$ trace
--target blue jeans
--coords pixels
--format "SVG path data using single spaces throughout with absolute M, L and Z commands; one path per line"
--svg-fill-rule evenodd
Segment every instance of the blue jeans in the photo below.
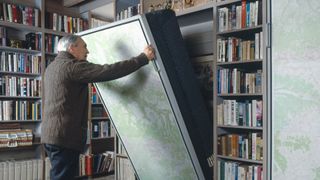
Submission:
M 75 150 L 70 149 L 54 145 L 48 144 L 44 144 L 45 149 L 51 162 L 52 167 L 50 171 L 50 179 L 53 180 L 71 180 L 75 178 L 75 176 L 79 176 L 79 158 L 80 152 Z

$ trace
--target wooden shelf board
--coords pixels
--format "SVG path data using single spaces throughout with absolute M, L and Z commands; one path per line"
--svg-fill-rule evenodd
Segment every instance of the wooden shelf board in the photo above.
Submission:
M 234 157 L 227 156 L 217 155 L 217 158 L 225 159 L 234 161 L 238 161 L 250 163 L 260 164 L 264 164 L 263 163 L 262 161 L 254 160 L 247 159 Z

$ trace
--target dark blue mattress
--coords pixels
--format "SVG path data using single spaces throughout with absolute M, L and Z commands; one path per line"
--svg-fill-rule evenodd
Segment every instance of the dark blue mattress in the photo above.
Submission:
M 212 168 L 208 166 L 207 158 L 212 155 L 213 141 L 213 121 L 210 117 L 205 105 L 205 102 L 201 94 L 199 85 L 194 74 L 191 62 L 188 55 L 185 44 L 182 37 L 175 13 L 170 10 L 163 10 L 149 13 L 145 15 L 160 55 L 175 96 L 177 102 L 182 115 L 197 156 L 206 179 L 212 179 Z

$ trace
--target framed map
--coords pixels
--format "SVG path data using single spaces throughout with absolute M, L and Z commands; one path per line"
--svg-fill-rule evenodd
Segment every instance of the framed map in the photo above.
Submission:
M 170 89 L 164 87 L 166 77 L 166 73 L 162 67 L 160 55 L 156 53 L 157 59 L 157 68 L 150 63 L 132 74 L 116 80 L 96 84 L 98 92 L 102 98 L 102 101 L 108 112 L 119 136 L 123 143 L 139 179 L 153 180 L 174 179 L 189 180 L 200 179 L 204 179 L 204 177 L 183 121 L 180 114 L 171 108 L 176 106 Z M 95 29 L 84 32 L 80 34 L 87 44 L 89 52 L 88 61 L 99 64 L 111 64 L 140 54 L 146 45 L 150 43 L 156 48 L 154 41 L 151 34 L 148 29 L 147 23 L 143 16 L 136 17 L 114 23 Z M 166 87 L 171 86 L 166 83 Z

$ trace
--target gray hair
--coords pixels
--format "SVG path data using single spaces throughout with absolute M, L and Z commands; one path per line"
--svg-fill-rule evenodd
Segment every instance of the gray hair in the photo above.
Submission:
M 63 51 L 68 51 L 68 48 L 72 45 L 74 45 L 77 40 L 80 36 L 74 35 L 68 35 L 63 37 L 59 40 L 57 48 L 58 52 Z

